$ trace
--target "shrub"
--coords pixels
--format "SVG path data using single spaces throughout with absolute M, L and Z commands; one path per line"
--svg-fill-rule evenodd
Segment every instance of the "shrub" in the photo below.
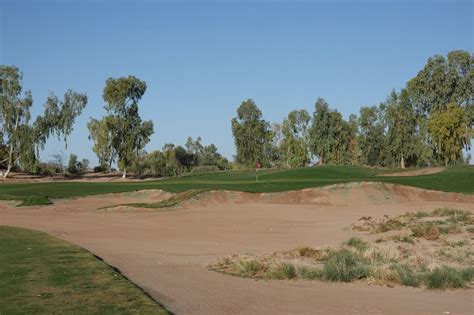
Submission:
M 433 289 L 459 288 L 464 288 L 466 281 L 463 277 L 462 273 L 454 268 L 446 266 L 436 268 L 430 272 L 426 276 L 426 284 L 428 288 Z M 466 277 L 469 276 L 465 274 L 464 276 Z
M 471 233 L 474 233 L 474 226 L 469 226 L 471 227 L 467 227 L 466 230 L 467 231 Z
M 240 260 L 242 261 L 238 261 L 235 265 L 235 270 L 236 274 L 245 277 L 249 277 L 254 276 L 260 271 L 264 269 L 264 265 L 259 262 L 260 261 L 254 260 Z
M 367 266 L 367 278 L 369 282 L 370 283 L 379 284 L 383 284 L 395 281 L 399 278 L 397 274 L 389 265 L 385 264 L 373 264 Z
M 419 287 L 421 280 L 419 276 L 415 273 L 411 267 L 405 264 L 401 265 L 398 265 L 394 268 L 397 273 L 399 280 L 402 285 L 414 287 Z
M 364 265 L 362 258 L 358 255 L 346 249 L 342 249 L 332 253 L 332 254 L 328 261 L 326 261 L 323 268 L 321 277 L 325 280 L 332 281 L 336 281 L 349 282 L 365 277 L 367 273 L 366 267 Z
M 439 230 L 437 225 L 432 222 L 426 222 L 428 223 L 423 223 L 412 226 L 411 229 L 413 236 L 420 238 L 424 238 L 428 240 L 435 240 L 439 238 L 440 231 Z
M 96 166 L 93 168 L 93 172 L 96 173 L 105 172 L 107 171 L 107 167 L 106 166 L 98 165 L 100 166 Z
M 311 280 L 320 279 L 322 275 L 322 270 L 318 268 L 314 267 L 310 267 L 305 266 L 298 268 L 298 273 L 300 277 L 307 280 Z
M 300 246 L 297 250 L 299 255 L 302 257 L 304 257 L 313 258 L 317 260 L 321 260 L 324 259 L 324 255 L 325 256 L 322 250 L 319 250 L 315 249 L 305 246 L 301 247 Z
M 347 245 L 355 248 L 359 251 L 365 251 L 368 247 L 367 243 L 365 242 L 361 239 L 357 237 L 353 237 L 344 243 Z
M 393 230 L 397 230 L 402 229 L 405 225 L 404 223 L 398 220 L 394 219 L 390 219 L 380 224 L 376 227 L 375 233 L 382 233 L 387 232 Z
M 267 277 L 274 279 L 281 279 L 279 280 L 288 279 L 292 279 L 296 277 L 296 270 L 292 263 L 280 263 L 274 266 L 273 266 L 269 269 L 267 273 Z

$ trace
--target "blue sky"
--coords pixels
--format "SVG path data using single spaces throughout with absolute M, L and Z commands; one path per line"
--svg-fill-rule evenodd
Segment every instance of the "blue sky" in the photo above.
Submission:
M 134 1 L 0 1 L 0 63 L 17 65 L 24 72 L 24 87 L 32 91 L 34 99 L 34 114 L 40 113 L 49 91 L 62 95 L 68 88 L 87 93 L 89 100 L 86 110 L 77 121 L 66 152 L 62 144 L 51 138 L 41 156 L 43 160 L 50 160 L 52 154 L 62 150 L 67 154 L 75 153 L 81 158 L 89 158 L 93 164 L 97 161 L 90 147 L 86 125 L 89 117 L 99 118 L 104 115 L 102 95 L 105 80 L 110 77 L 134 75 L 146 81 L 149 87 L 140 104 L 140 113 L 144 119 L 151 119 L 155 124 L 155 133 L 146 149 L 150 152 L 168 142 L 183 144 L 188 136 L 201 136 L 204 143 L 215 143 L 223 154 L 230 158 L 235 152 L 229 123 L 243 99 L 252 98 L 262 110 L 266 119 L 272 122 L 281 121 L 291 110 L 304 108 L 311 112 L 317 97 L 323 97 L 346 117 L 365 105 L 375 105 L 384 100 L 392 89 L 399 89 L 422 68 L 428 57 L 458 49 L 473 51 L 473 1 Z

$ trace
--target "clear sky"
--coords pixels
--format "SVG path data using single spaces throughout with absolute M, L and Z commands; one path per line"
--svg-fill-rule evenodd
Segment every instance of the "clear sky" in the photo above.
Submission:
M 231 158 L 235 151 L 230 124 L 240 103 L 251 97 L 262 110 L 265 118 L 272 122 L 281 121 L 291 110 L 304 108 L 312 113 L 316 97 L 323 97 L 346 117 L 365 105 L 375 105 L 384 100 L 392 89 L 399 89 L 422 68 L 428 57 L 458 49 L 473 51 L 473 1 L 199 1 L 16 1 L 0 0 L 0 63 L 17 65 L 24 72 L 24 87 L 32 91 L 34 99 L 34 114 L 40 113 L 50 90 L 61 97 L 68 88 L 87 93 L 89 100 L 86 110 L 76 123 L 67 154 L 75 153 L 81 158 L 89 158 L 93 165 L 97 161 L 91 149 L 86 126 L 89 117 L 101 118 L 104 114 L 102 95 L 105 80 L 109 77 L 134 75 L 146 81 L 149 88 L 140 104 L 142 119 L 151 119 L 155 124 L 155 133 L 146 148 L 150 152 L 168 142 L 183 144 L 188 136 L 201 136 L 204 143 L 214 143 L 225 156 Z M 64 150 L 64 146 L 51 138 L 42 156 L 42 160 L 51 160 L 51 154 Z

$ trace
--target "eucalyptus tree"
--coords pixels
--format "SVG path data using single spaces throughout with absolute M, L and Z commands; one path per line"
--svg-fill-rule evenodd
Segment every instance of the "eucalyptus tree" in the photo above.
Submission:
M 473 136 L 473 129 L 471 124 L 470 126 L 469 118 L 462 107 L 455 103 L 450 103 L 445 110 L 438 110 L 431 114 L 428 123 L 428 127 L 435 150 L 436 153 L 446 166 L 453 161 L 459 161 L 462 157 L 462 149 L 470 149 L 470 143 Z
M 457 114 L 463 112 L 463 116 L 467 122 L 467 128 L 471 130 L 474 124 L 474 56 L 466 51 L 456 50 L 448 53 L 447 58 L 437 55 L 429 58 L 423 69 L 407 83 L 407 88 L 410 98 L 414 104 L 416 109 L 420 137 L 424 148 L 430 146 L 431 150 L 423 150 L 426 161 L 427 152 L 431 151 L 430 158 L 446 164 L 460 154 L 461 150 L 468 146 L 469 141 L 458 138 L 456 144 L 452 143 L 451 148 L 462 147 L 459 153 L 448 152 L 443 149 L 449 144 L 444 139 L 440 144 L 440 134 L 459 134 L 458 126 L 465 123 L 458 120 L 452 122 L 447 118 L 457 119 Z M 436 126 L 434 121 L 442 122 L 446 125 Z M 441 128 L 447 129 L 442 132 Z M 447 131 L 448 127 L 453 129 Z M 445 152 L 449 156 L 444 156 Z
M 271 152 L 271 147 L 272 133 L 268 122 L 263 119 L 261 110 L 257 107 L 253 100 L 249 99 L 241 103 L 241 104 L 237 110 L 237 117 L 232 120 L 232 131 L 237 152 L 236 158 L 237 162 L 248 166 L 253 166 L 258 161 L 263 165 L 268 165 L 269 161 L 269 156 Z
M 323 165 L 326 161 L 331 149 L 331 141 L 334 140 L 330 138 L 331 121 L 329 105 L 323 98 L 318 98 L 315 104 L 315 110 L 313 114 L 312 126 L 310 130 L 311 146 L 311 152 L 319 158 L 319 164 Z
M 471 105 L 473 101 L 474 89 L 474 71 L 472 67 L 474 60 L 473 56 L 468 52 L 459 50 L 449 52 L 446 59 L 444 56 L 437 55 L 429 58 L 423 69 L 413 78 L 407 84 L 407 88 L 410 96 L 413 100 L 419 114 L 426 116 L 433 111 L 446 109 L 448 104 L 455 103 L 464 107 Z
M 7 152 L 6 162 L 7 166 L 7 170 L 3 176 L 6 178 L 15 164 L 19 162 L 24 170 L 31 170 L 37 165 L 39 150 L 44 148 L 46 142 L 50 135 L 55 134 L 65 142 L 67 148 L 67 139 L 72 131 L 76 117 L 80 115 L 87 103 L 87 95 L 68 90 L 64 95 L 64 99 L 61 102 L 54 94 L 50 94 L 46 102 L 43 115 L 37 116 L 33 124 L 30 124 L 31 117 L 30 110 L 33 100 L 30 90 L 22 94 L 22 73 L 16 66 L 6 66 L 2 65 L 0 68 L 0 76 L 2 85 L 0 97 L 0 112 L 3 136 L 6 138 Z
M 394 161 L 399 161 L 400 168 L 405 168 L 406 161 L 409 160 L 415 163 L 421 144 L 418 140 L 417 131 L 417 120 L 414 108 L 412 104 L 407 90 L 403 89 L 398 95 L 395 91 L 392 91 L 385 104 L 385 121 L 387 125 L 387 142 L 390 153 Z
M 361 107 L 358 123 L 359 127 L 359 142 L 361 153 L 361 160 L 362 164 L 371 165 L 381 165 L 385 164 L 386 152 L 385 126 L 381 117 L 382 116 L 380 108 L 376 106 L 368 107 Z
M 113 148 L 113 153 L 107 153 L 101 156 L 104 160 L 116 155 L 119 166 L 122 170 L 124 179 L 126 176 L 127 170 L 134 161 L 140 150 L 142 150 L 149 141 L 150 137 L 153 133 L 153 122 L 149 120 L 143 122 L 138 112 L 138 103 L 146 91 L 147 87 L 146 82 L 132 76 L 126 77 L 112 78 L 106 79 L 106 84 L 103 91 L 103 98 L 106 103 L 104 107 L 109 114 L 98 124 L 104 124 L 107 132 L 105 137 L 109 142 L 110 148 Z M 91 126 L 98 123 L 91 120 Z M 94 138 L 92 134 L 90 138 Z M 103 145 L 98 146 L 103 148 Z
M 107 116 L 100 120 L 94 119 L 90 119 L 87 125 L 89 132 L 89 140 L 93 140 L 94 144 L 92 149 L 98 158 L 101 168 L 110 171 L 111 168 L 116 158 L 116 152 L 114 149 L 112 139 L 113 134 L 112 132 L 113 128 L 112 124 L 113 120 L 111 116 Z
M 306 110 L 294 110 L 288 114 L 288 117 L 283 121 L 282 130 L 283 138 L 281 143 L 283 155 L 286 161 L 287 166 L 292 167 L 300 167 L 305 166 L 310 162 L 309 139 L 309 130 L 311 118 L 309 114 Z
M 327 163 L 340 164 L 351 163 L 351 146 L 352 129 L 348 122 L 344 120 L 339 112 L 330 109 L 328 103 L 322 98 L 318 98 L 315 104 L 315 110 L 313 114 L 312 125 L 309 131 L 311 153 L 319 158 L 319 164 L 322 165 Z

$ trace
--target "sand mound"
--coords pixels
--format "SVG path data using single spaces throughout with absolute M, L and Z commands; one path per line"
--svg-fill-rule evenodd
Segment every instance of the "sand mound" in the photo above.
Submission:
M 428 167 L 424 168 L 411 171 L 399 172 L 394 173 L 382 174 L 381 174 L 377 176 L 392 177 L 402 177 L 417 176 L 433 174 L 441 172 L 445 170 L 445 168 L 443 167 Z
M 252 193 L 233 191 L 209 191 L 201 193 L 192 199 L 181 202 L 178 208 L 187 208 L 204 207 L 212 205 L 229 204 L 268 203 L 277 204 L 305 204 L 329 206 L 334 205 L 359 205 L 393 203 L 399 203 L 423 201 L 439 201 L 469 203 L 474 203 L 474 195 L 469 195 L 427 190 L 412 187 L 393 184 L 374 182 L 357 182 L 353 183 L 340 184 L 319 188 L 315 188 L 284 192 L 272 193 Z

